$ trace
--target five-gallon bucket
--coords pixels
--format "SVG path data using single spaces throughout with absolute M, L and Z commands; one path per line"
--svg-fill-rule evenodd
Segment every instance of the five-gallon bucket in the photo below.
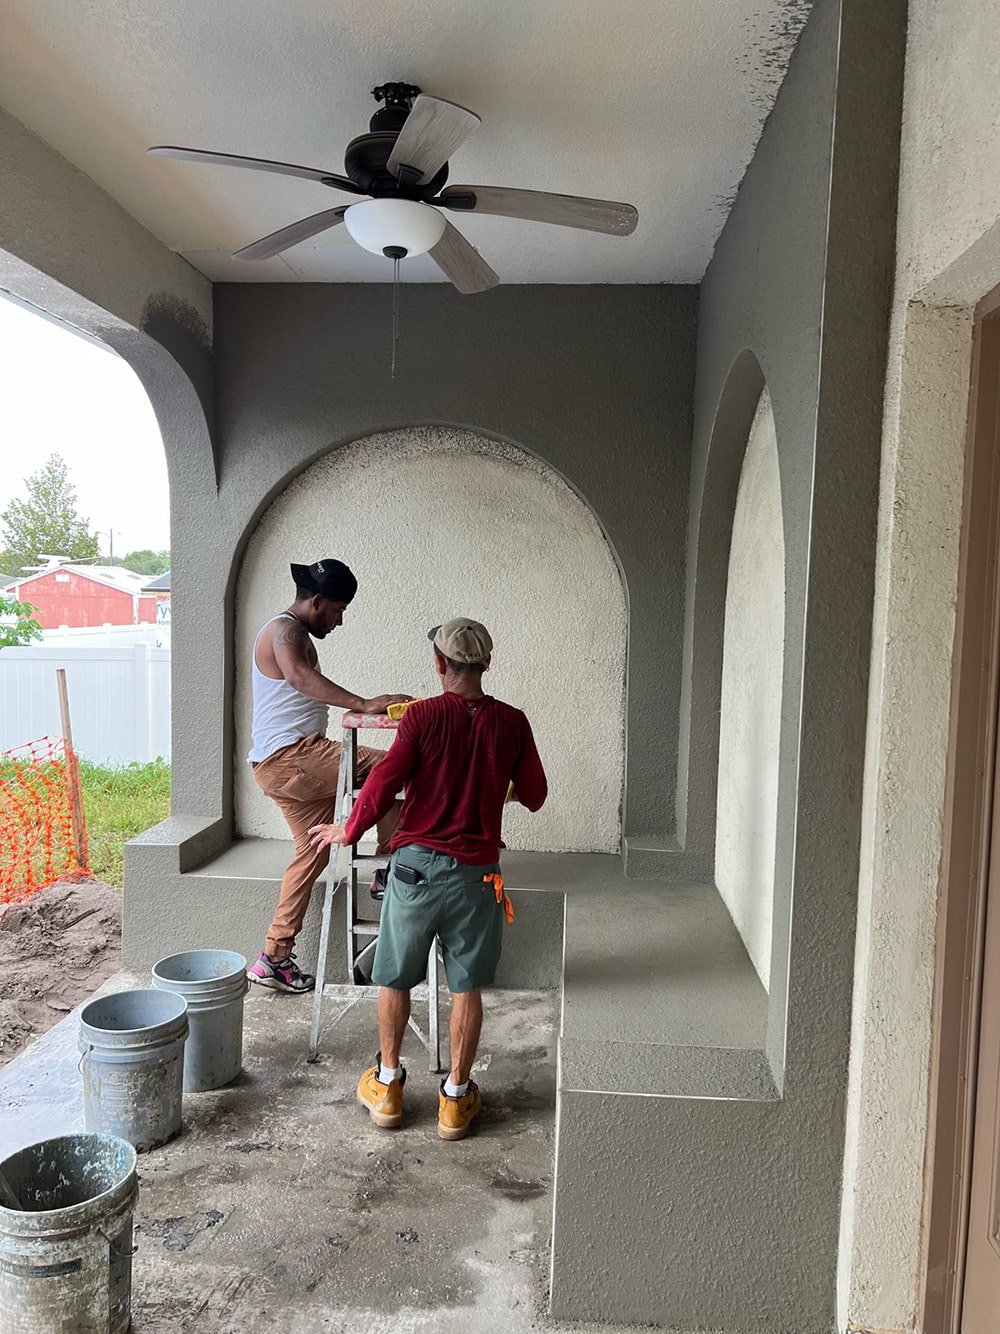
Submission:
M 80 1034 L 86 1130 L 121 1136 L 142 1152 L 162 1144 L 180 1131 L 184 1044 L 189 1029 L 184 998 L 149 988 L 113 994 L 88 1003 L 81 1012 Z
M 75 1134 L 39 1142 L 3 1160 L 0 1171 L 7 1185 L 0 1208 L 0 1329 L 6 1334 L 118 1334 L 130 1328 L 131 1290 L 132 1215 L 137 1193 L 136 1152 L 125 1140 L 104 1134 Z
M 184 1056 L 184 1091 L 201 1092 L 222 1087 L 234 1080 L 241 1070 L 244 998 L 249 987 L 246 959 L 238 953 L 224 950 L 202 949 L 175 954 L 157 962 L 152 971 L 153 987 L 183 997 L 188 1005 L 189 1034 Z

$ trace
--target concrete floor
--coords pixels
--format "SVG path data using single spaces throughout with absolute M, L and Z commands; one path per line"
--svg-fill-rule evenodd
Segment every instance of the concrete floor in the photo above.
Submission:
M 378 1131 L 354 1101 L 358 1073 L 375 1055 L 374 1005 L 365 999 L 328 1037 L 320 1063 L 305 1065 L 309 1001 L 253 991 L 247 1000 L 244 1071 L 232 1087 L 185 1099 L 185 1130 L 172 1144 L 140 1158 L 141 1186 L 136 1218 L 133 1313 L 137 1334 L 221 1334 L 264 1322 L 306 1334 L 418 1334 L 515 1334 L 535 1330 L 603 1331 L 613 1327 L 555 1323 L 545 1316 L 551 1219 L 558 993 L 498 991 L 490 994 L 477 1076 L 484 1092 L 484 1108 L 473 1135 L 461 1143 L 436 1139 L 437 1077 L 427 1070 L 427 1057 L 411 1033 L 405 1043 L 407 1120 L 399 1131 Z M 0 1104 L 5 1110 L 4 1150 L 81 1125 L 74 1016 L 67 1017 L 0 1075 Z M 142 983 L 120 975 L 104 991 Z

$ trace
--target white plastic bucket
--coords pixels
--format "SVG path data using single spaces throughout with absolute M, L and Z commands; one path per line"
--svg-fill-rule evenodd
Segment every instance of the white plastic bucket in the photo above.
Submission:
M 165 1143 L 180 1131 L 184 1044 L 189 1029 L 184 998 L 150 988 L 112 994 L 89 1003 L 81 1013 L 80 1040 L 86 1130 L 121 1136 L 141 1152 Z
M 183 997 L 188 1007 L 189 1034 L 184 1057 L 184 1092 L 201 1092 L 223 1087 L 236 1078 L 242 1067 L 242 1049 L 244 998 L 249 987 L 246 959 L 239 953 L 224 950 L 204 949 L 175 954 L 157 962 L 152 971 L 153 987 Z
M 78 1134 L 41 1141 L 0 1162 L 0 1171 L 14 1192 L 20 1208 L 0 1207 L 0 1330 L 8 1334 L 122 1334 L 130 1328 L 131 1296 L 132 1215 L 137 1195 L 136 1154 L 133 1146 L 117 1136 Z

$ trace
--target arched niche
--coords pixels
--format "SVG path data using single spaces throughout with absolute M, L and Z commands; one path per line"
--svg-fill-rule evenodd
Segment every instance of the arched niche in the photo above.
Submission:
M 721 686 L 715 848 L 715 881 L 765 988 L 770 983 L 784 644 L 785 556 L 778 449 L 773 410 L 766 388 L 759 400 L 746 444 L 733 518 L 726 588 Z
M 689 860 L 707 875 L 713 874 L 714 860 L 724 631 L 731 542 L 739 485 L 747 442 L 765 386 L 764 374 L 754 353 L 746 348 L 736 359 L 728 374 L 716 411 L 703 474 L 692 478 L 691 523 L 688 559 L 688 603 L 686 623 L 678 784 L 677 822 L 679 841 Z
M 627 618 L 625 592 L 614 556 L 591 509 L 553 470 L 521 448 L 465 430 L 422 427 L 369 436 L 331 451 L 296 476 L 263 513 L 247 545 L 236 585 L 236 827 L 245 836 L 288 837 L 279 813 L 259 791 L 243 759 L 249 747 L 251 652 L 258 627 L 290 602 L 289 561 L 339 556 L 354 568 L 361 587 L 342 628 L 320 646 L 321 668 L 335 680 L 362 693 L 398 690 L 424 695 L 437 689 L 426 632 L 436 622 L 463 613 L 485 621 L 497 645 L 486 689 L 527 711 L 550 778 L 550 802 L 534 817 L 513 806 L 505 814 L 505 837 L 510 846 L 548 851 L 618 851 L 621 839 Z M 331 713 L 330 736 L 336 736 L 336 711 Z

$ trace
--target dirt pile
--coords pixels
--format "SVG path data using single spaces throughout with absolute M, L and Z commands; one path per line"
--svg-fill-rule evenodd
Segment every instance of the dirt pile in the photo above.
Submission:
M 92 992 L 120 966 L 121 922 L 121 891 L 99 880 L 55 883 L 23 902 L 0 908 L 0 1067 Z

